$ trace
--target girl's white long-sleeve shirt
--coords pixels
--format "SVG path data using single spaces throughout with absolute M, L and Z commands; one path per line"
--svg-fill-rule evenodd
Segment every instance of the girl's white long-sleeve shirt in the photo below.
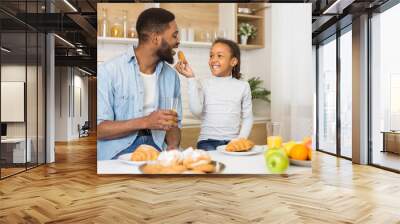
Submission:
M 229 140 L 242 137 L 247 138 L 250 134 L 253 123 L 252 104 L 251 91 L 248 82 L 236 79 L 231 76 L 227 77 L 216 77 L 214 76 L 201 82 L 193 78 L 189 78 L 188 81 L 189 107 L 192 114 L 201 119 L 201 129 L 198 141 L 210 139 L 223 140 Z

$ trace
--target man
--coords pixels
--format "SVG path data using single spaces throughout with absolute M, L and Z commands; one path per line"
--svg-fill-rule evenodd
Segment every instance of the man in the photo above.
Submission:
M 166 62 L 172 64 L 174 52 L 172 48 L 177 48 L 179 44 L 178 30 L 174 15 L 169 11 L 159 8 L 151 8 L 142 12 L 137 19 L 136 28 L 138 35 L 139 42 L 137 47 L 118 57 L 99 66 L 98 77 L 98 125 L 97 129 L 98 145 L 98 160 L 116 159 L 123 154 L 132 152 L 141 144 L 151 145 L 159 150 L 164 149 L 175 149 L 179 147 L 182 112 L 180 82 L 177 73 Z M 177 99 L 177 105 L 176 112 L 170 109 L 171 99 Z

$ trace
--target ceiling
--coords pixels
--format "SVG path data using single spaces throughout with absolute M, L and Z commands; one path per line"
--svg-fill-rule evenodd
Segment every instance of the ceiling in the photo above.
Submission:
M 387 0 L 307 0 L 312 3 L 312 30 L 313 44 L 317 44 L 336 33 L 338 29 L 339 30 L 351 24 L 353 18 L 358 16 L 369 11 L 373 11 L 382 5 L 389 1 Z
M 34 0 L 0 0 L 0 24 L 2 32 L 2 46 L 7 46 L 7 49 L 13 49 L 7 56 L 11 60 L 13 57 L 15 62 L 21 61 L 28 55 L 27 59 L 36 54 L 37 48 L 32 44 L 25 45 L 25 35 L 20 34 L 28 31 L 27 38 L 28 43 L 34 37 L 28 32 L 38 33 L 53 32 L 62 38 L 55 37 L 55 60 L 56 66 L 76 66 L 88 71 L 93 74 L 96 74 L 96 60 L 97 56 L 96 47 L 96 29 L 97 25 L 96 10 L 96 0 L 68 0 L 72 7 L 71 7 L 63 0 L 44 0 L 40 1 Z M 70 44 L 67 43 L 61 39 L 67 40 Z M 27 46 L 27 52 L 25 52 L 25 46 Z M 51 9 L 52 13 L 48 13 Z
M 96 36 L 97 18 L 96 7 L 96 3 L 101 2 L 136 2 L 127 0 L 123 1 L 106 0 L 0 0 L 0 24 L 4 39 L 3 44 L 7 42 L 9 48 L 15 49 L 16 55 L 27 55 L 23 51 L 25 44 L 25 38 L 22 38 L 17 34 L 26 31 L 53 32 L 74 45 L 74 47 L 59 38 L 55 38 L 56 65 L 65 66 L 63 65 L 77 66 L 87 70 L 95 75 L 97 65 Z M 316 44 L 335 33 L 337 29 L 340 29 L 352 23 L 352 17 L 357 16 L 361 13 L 378 7 L 389 0 L 270 0 L 269 3 L 279 3 L 283 2 L 300 3 L 312 3 L 312 31 L 313 43 Z M 37 47 L 33 44 L 28 43 L 27 53 L 34 52 Z M 32 37 L 28 37 L 29 42 Z

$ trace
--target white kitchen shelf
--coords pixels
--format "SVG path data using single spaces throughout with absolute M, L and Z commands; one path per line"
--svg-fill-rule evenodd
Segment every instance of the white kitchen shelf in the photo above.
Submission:
M 124 38 L 104 37 L 97 37 L 97 39 L 98 43 L 103 44 L 131 44 L 135 45 L 139 42 L 137 38 Z M 185 41 L 181 41 L 180 43 L 180 47 L 197 48 L 210 48 L 212 43 L 210 42 L 197 42 Z M 243 45 L 239 44 L 239 47 L 243 50 L 247 50 L 260 49 L 265 47 L 261 45 Z
M 103 37 L 98 37 L 97 39 L 98 43 L 109 44 L 136 44 L 138 43 L 138 39 L 136 38 L 123 38 Z M 211 43 L 209 42 L 195 42 L 185 41 L 181 41 L 180 44 L 181 47 L 198 48 L 209 48 L 211 47 Z
M 239 13 L 236 15 L 240 18 L 251 19 L 261 19 L 265 18 L 263 16 L 253 15 Z

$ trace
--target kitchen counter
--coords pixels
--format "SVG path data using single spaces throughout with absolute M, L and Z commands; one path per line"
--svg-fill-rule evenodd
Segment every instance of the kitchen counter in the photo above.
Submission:
M 182 123 L 183 128 L 188 127 L 200 127 L 201 121 L 201 120 L 192 116 L 186 116 L 188 117 L 184 117 Z M 270 119 L 270 118 L 264 115 L 254 115 L 253 120 L 254 118 L 254 123 L 264 123 L 271 120 Z

